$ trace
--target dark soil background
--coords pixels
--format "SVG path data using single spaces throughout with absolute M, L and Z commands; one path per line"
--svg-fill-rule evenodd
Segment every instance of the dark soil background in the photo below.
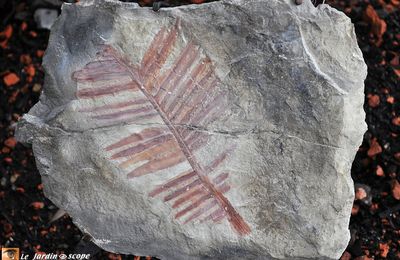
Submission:
M 139 257 L 118 255 L 99 250 L 95 250 L 67 215 L 50 224 L 50 220 L 58 209 L 43 194 L 40 175 L 36 169 L 31 149 L 16 142 L 13 136 L 15 124 L 38 100 L 42 88 L 44 74 L 40 64 L 50 31 L 38 28 L 32 16 L 36 8 L 43 7 L 59 10 L 55 0 L 39 1 L 18 0 L 12 1 L 0 0 L 0 246 L 5 247 L 19 247 L 22 252 L 30 254 L 37 252 L 49 253 L 98 252 L 94 259 L 140 259 Z M 378 259 L 400 259 L 400 91 L 399 45 L 400 41 L 400 0 L 351 0 L 345 1 L 331 0 L 325 2 L 346 13 L 352 20 L 355 25 L 358 41 L 368 67 L 369 74 L 365 83 L 365 107 L 368 130 L 354 162 L 351 174 L 356 184 L 356 195 L 350 223 L 352 238 L 342 260 L 355 259 L 359 260 Z M 201 0 L 182 1 L 172 0 L 158 6 L 205 2 Z M 140 0 L 139 4 L 152 6 L 153 0 Z M 151 259 L 143 256 L 141 259 Z

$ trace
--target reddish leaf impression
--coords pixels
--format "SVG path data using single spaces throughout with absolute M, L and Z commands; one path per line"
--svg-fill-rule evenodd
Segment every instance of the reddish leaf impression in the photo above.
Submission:
M 115 94 L 129 91 L 138 93 L 138 98 L 112 102 L 106 105 L 90 107 L 80 110 L 85 113 L 89 113 L 92 118 L 105 125 L 125 124 L 158 117 L 164 122 L 165 126 L 150 126 L 142 131 L 123 138 L 105 148 L 111 155 L 110 159 L 120 161 L 119 167 L 126 169 L 140 162 L 140 166 L 128 171 L 128 178 L 135 178 L 170 168 L 184 162 L 190 164 L 190 170 L 181 173 L 149 192 L 150 197 L 161 197 L 164 201 L 172 204 L 172 208 L 176 210 L 175 219 L 179 219 L 186 223 L 196 220 L 201 222 L 208 221 L 219 222 L 224 219 L 228 220 L 234 230 L 241 235 L 249 234 L 252 230 L 224 195 L 231 189 L 227 181 L 230 173 L 224 172 L 211 176 L 235 148 L 231 147 L 217 155 L 210 163 L 202 165 L 193 153 L 206 145 L 210 134 L 200 131 L 195 131 L 189 126 L 201 124 L 205 126 L 216 120 L 225 110 L 224 99 L 225 93 L 218 92 L 216 87 L 220 82 L 208 57 L 201 53 L 201 49 L 192 42 L 187 43 L 170 65 L 166 66 L 167 61 L 176 46 L 180 26 L 178 21 L 172 29 L 162 28 L 153 39 L 140 64 L 134 65 L 111 46 L 105 45 L 98 54 L 96 60 L 89 63 L 81 70 L 75 72 L 72 77 L 80 83 L 89 83 L 90 87 L 81 89 L 77 93 L 78 99 L 97 99 L 103 97 L 113 98 Z

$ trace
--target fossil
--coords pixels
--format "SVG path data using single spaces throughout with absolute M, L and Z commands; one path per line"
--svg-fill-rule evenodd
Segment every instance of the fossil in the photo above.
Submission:
M 235 149 L 235 145 L 228 146 L 226 150 L 219 154 L 210 162 L 202 162 L 196 156 L 195 152 L 204 146 L 209 139 L 209 133 L 202 131 L 195 131 L 189 126 L 198 124 L 207 125 L 219 118 L 227 109 L 226 93 L 216 89 L 221 80 L 215 75 L 213 63 L 192 40 L 177 52 L 180 53 L 169 68 L 166 62 L 176 45 L 180 32 L 180 20 L 169 30 L 165 26 L 155 35 L 140 64 L 132 65 L 128 58 L 109 45 L 102 46 L 95 60 L 90 62 L 82 69 L 73 73 L 73 79 L 81 83 L 88 83 L 90 87 L 78 90 L 77 95 L 79 99 L 94 99 L 107 96 L 112 100 L 115 93 L 130 91 L 138 92 L 138 97 L 132 100 L 114 101 L 102 106 L 85 107 L 79 110 L 105 125 L 112 125 L 133 122 L 160 116 L 165 126 L 149 126 L 142 131 L 123 137 L 117 142 L 104 148 L 110 155 L 110 160 L 124 160 L 118 166 L 126 170 L 128 178 L 137 178 L 170 168 L 182 162 L 189 162 L 190 170 L 181 173 L 149 192 L 149 196 L 154 197 L 162 196 L 163 201 L 172 203 L 172 208 L 177 211 L 174 217 L 186 223 L 197 220 L 201 222 L 207 221 L 220 222 L 225 217 L 239 235 L 245 235 L 251 232 L 250 228 L 228 199 L 224 196 L 231 188 L 227 181 L 229 176 L 228 172 L 213 174 Z

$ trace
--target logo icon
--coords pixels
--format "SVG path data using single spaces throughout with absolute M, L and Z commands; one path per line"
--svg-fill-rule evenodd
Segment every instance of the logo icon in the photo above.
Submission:
M 1 253 L 1 260 L 19 260 L 19 248 L 2 248 Z

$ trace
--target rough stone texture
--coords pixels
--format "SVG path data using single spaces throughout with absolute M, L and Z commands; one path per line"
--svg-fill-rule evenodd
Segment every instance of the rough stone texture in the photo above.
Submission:
M 19 123 L 17 133 L 19 140 L 32 144 L 47 196 L 57 205 L 67 211 L 81 229 L 92 236 L 96 244 L 109 251 L 142 255 L 154 255 L 164 259 L 338 259 L 349 241 L 348 227 L 353 195 L 353 183 L 350 176 L 350 167 L 365 130 L 363 103 L 363 81 L 366 75 L 366 68 L 349 18 L 324 4 L 315 9 L 309 0 L 298 6 L 291 0 L 236 0 L 164 9 L 157 12 L 131 4 L 103 0 L 99 1 L 82 1 L 77 5 L 64 5 L 61 16 L 53 27 L 44 62 L 46 81 L 41 100 Z M 179 190 L 185 193 L 179 197 L 167 196 Z M 202 193 L 191 198 L 185 197 L 192 192 Z M 187 89 L 195 89 L 188 98 Z

